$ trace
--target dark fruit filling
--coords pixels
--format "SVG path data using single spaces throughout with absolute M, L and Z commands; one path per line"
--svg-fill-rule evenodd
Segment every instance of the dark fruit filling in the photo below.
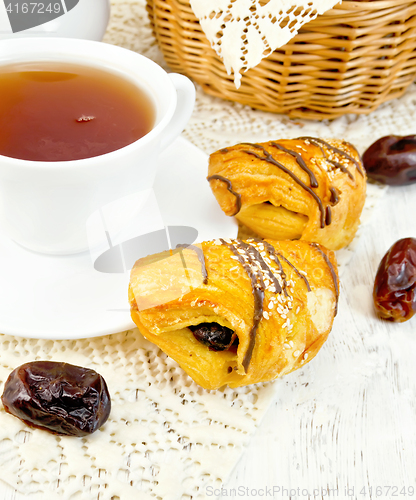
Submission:
M 189 328 L 193 333 L 194 337 L 200 342 L 208 347 L 213 351 L 222 351 L 230 349 L 233 346 L 238 345 L 238 339 L 233 331 L 233 330 L 215 323 L 203 323 L 193 326 L 189 326 Z

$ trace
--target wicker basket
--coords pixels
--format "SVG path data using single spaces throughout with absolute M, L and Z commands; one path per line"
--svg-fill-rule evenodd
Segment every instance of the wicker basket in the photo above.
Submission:
M 334 118 L 347 113 L 369 113 L 384 102 L 400 96 L 413 81 L 416 73 L 416 0 L 381 0 L 359 1 L 344 0 L 341 4 L 303 26 L 298 34 L 286 45 L 272 53 L 257 66 L 243 75 L 240 90 L 235 88 L 232 76 L 227 75 L 224 65 L 209 44 L 187 0 L 147 0 L 147 9 L 156 38 L 167 62 L 173 70 L 187 75 L 200 85 L 209 94 L 271 112 L 285 113 L 291 116 L 316 119 Z

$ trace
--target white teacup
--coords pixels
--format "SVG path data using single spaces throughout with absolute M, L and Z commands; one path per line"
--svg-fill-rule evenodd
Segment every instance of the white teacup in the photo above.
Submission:
M 104 35 L 110 16 L 110 0 L 44 0 L 40 1 L 24 0 L 0 0 L 0 38 L 11 38 L 40 36 L 78 38 L 100 41 Z
M 29 42 L 22 38 L 0 40 L 0 65 L 30 62 L 63 62 L 87 65 L 114 72 L 132 81 L 149 95 L 154 104 L 156 119 L 152 130 L 139 140 L 118 150 L 100 156 L 78 160 L 55 162 L 45 162 L 22 160 L 0 155 L 0 229 L 17 243 L 33 251 L 57 255 L 81 252 L 88 249 L 86 225 L 90 216 L 112 202 L 137 192 L 152 188 L 156 173 L 156 161 L 158 154 L 177 138 L 190 118 L 195 100 L 195 89 L 191 81 L 182 75 L 167 73 L 154 62 L 134 52 L 114 46 L 92 41 L 58 38 L 32 38 Z

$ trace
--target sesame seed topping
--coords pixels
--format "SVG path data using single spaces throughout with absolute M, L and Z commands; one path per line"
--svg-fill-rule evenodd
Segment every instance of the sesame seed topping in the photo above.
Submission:
M 284 343 L 284 348 L 286 349 L 290 349 L 290 345 L 286 343 Z
M 295 357 L 299 357 L 299 356 L 301 353 L 301 351 L 297 350 L 293 352 L 293 356 Z
M 267 321 L 269 318 L 269 313 L 265 311 L 263 312 L 263 316 Z
M 307 360 L 308 358 L 308 353 L 305 353 L 304 356 L 304 360 Z
M 290 341 L 289 342 L 290 347 L 294 348 L 292 347 L 294 347 L 294 343 L 292 340 Z

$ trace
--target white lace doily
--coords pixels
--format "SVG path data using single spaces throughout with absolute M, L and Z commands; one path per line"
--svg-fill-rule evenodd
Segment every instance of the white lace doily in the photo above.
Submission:
M 298 32 L 303 25 L 330 9 L 341 0 L 205 0 L 190 0 L 190 4 L 211 46 L 222 59 L 228 74 L 234 73 L 234 83 L 239 89 L 241 81 L 241 71 L 245 71 L 256 66 L 273 51 L 289 42 Z
M 192 382 L 174 362 L 141 337 L 137 330 L 94 339 L 70 341 L 48 341 L 0 336 L 0 392 L 9 373 L 18 365 L 34 359 L 52 359 L 92 367 L 104 376 L 109 386 L 113 404 L 110 419 L 101 430 L 86 439 L 57 437 L 39 430 L 32 430 L 0 409 L 0 478 L 31 498 L 43 500 L 53 498 L 100 500 L 160 499 L 167 500 L 201 500 L 206 498 L 206 486 L 223 484 L 238 460 L 247 442 L 273 399 L 276 384 L 263 384 L 235 390 L 205 391 Z M 414 133 L 416 118 L 416 87 L 412 86 L 400 100 L 388 102 L 368 116 L 345 116 L 334 121 L 316 122 L 304 120 L 292 120 L 282 115 L 270 114 L 208 96 L 198 88 L 195 111 L 184 133 L 189 140 L 207 153 L 241 141 L 260 141 L 305 135 L 324 137 L 341 137 L 353 143 L 362 151 L 381 135 Z M 105 40 L 144 54 L 166 67 L 150 29 L 145 9 L 145 0 L 118 1 L 113 4 L 111 23 Z M 378 197 L 383 191 L 376 191 L 369 195 L 367 214 L 371 213 Z
M 0 414 L 0 478 L 26 494 L 39 494 L 38 498 L 92 499 L 107 500 L 126 499 L 155 500 L 204 499 L 207 486 L 218 487 L 229 474 L 240 456 L 259 419 L 266 409 L 273 394 L 273 384 L 261 384 L 236 390 L 206 391 L 193 382 L 174 362 L 152 344 L 143 339 L 136 329 L 123 333 L 89 340 L 61 341 L 19 339 L 0 335 L 0 365 L 1 393 L 8 375 L 16 366 L 35 359 L 63 361 L 93 368 L 106 379 L 112 400 L 112 408 L 108 422 L 93 435 L 84 438 L 58 437 L 41 430 L 33 430 L 1 409 Z

